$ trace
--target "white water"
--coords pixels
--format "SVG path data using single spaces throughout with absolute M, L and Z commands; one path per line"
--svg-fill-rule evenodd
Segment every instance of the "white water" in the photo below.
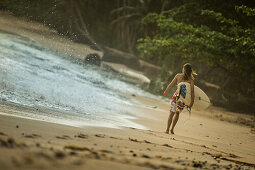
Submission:
M 12 102 L 33 107 L 42 107 L 53 108 L 64 112 L 49 113 L 31 114 L 17 115 L 31 118 L 76 126 L 90 125 L 115 127 L 120 126 L 130 126 L 139 128 L 143 127 L 128 120 L 135 118 L 132 112 L 125 106 L 131 106 L 136 105 L 136 101 L 121 94 L 132 94 L 153 96 L 132 85 L 118 79 L 111 73 L 106 72 L 100 69 L 89 66 L 85 66 L 79 65 L 67 59 L 69 56 L 52 51 L 41 46 L 37 43 L 29 39 L 15 35 L 0 32 L 0 100 Z

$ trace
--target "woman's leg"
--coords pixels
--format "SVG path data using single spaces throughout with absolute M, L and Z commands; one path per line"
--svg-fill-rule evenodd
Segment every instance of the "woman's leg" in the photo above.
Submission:
M 179 111 L 176 111 L 175 114 L 173 121 L 172 127 L 171 130 L 171 134 L 174 134 L 174 128 L 179 118 Z
M 167 126 L 166 133 L 169 133 L 169 129 L 171 125 L 173 117 L 175 113 L 171 111 L 170 112 L 168 119 Z

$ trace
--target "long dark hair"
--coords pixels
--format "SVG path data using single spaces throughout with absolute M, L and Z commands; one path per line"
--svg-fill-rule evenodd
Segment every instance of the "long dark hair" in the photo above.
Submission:
M 193 79 L 194 81 L 194 76 L 195 76 L 198 74 L 194 72 L 190 63 L 186 63 L 186 65 L 185 63 L 183 67 L 184 71 L 184 75 L 183 79 L 186 80 L 188 80 Z

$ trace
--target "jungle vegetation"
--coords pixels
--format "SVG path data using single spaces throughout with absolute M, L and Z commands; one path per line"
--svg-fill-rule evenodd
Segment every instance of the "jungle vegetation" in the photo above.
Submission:
M 254 102 L 255 94 L 255 4 L 253 0 L 144 0 L 53 0 L 1 0 L 0 5 L 1 10 L 11 11 L 17 16 L 22 16 L 32 20 L 40 22 L 57 30 L 60 34 L 68 37 L 78 42 L 89 44 L 98 49 L 102 49 L 103 46 L 107 46 L 131 53 L 162 68 L 161 76 L 154 79 L 148 89 L 156 93 L 162 93 L 162 91 L 177 72 L 181 72 L 181 66 L 188 61 L 192 64 L 199 75 L 198 79 L 217 85 L 221 87 L 220 93 L 224 95 L 226 99 L 236 99 L 232 103 L 240 102 L 240 96 L 244 97 L 246 102 Z M 173 73 L 169 75 L 169 69 Z

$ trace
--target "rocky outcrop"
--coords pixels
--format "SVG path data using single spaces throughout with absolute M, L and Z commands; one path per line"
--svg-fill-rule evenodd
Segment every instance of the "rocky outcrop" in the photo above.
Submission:
M 154 78 L 160 76 L 161 70 L 161 68 L 155 65 L 149 63 L 143 60 L 139 60 L 140 70 L 141 71 L 145 74 L 144 75 L 150 78 Z
M 136 70 L 140 68 L 139 62 L 136 56 L 133 55 L 119 50 L 108 47 L 104 47 L 104 52 L 102 60 L 108 62 L 123 64 L 133 69 L 137 69 Z
M 129 53 L 124 52 L 119 50 L 108 47 L 104 47 L 105 52 L 104 53 L 102 58 L 102 62 L 103 61 L 114 63 L 122 64 L 134 70 L 141 72 L 146 76 L 151 79 L 152 78 L 159 76 L 161 71 L 160 67 L 156 66 L 145 61 L 140 59 L 137 57 Z

